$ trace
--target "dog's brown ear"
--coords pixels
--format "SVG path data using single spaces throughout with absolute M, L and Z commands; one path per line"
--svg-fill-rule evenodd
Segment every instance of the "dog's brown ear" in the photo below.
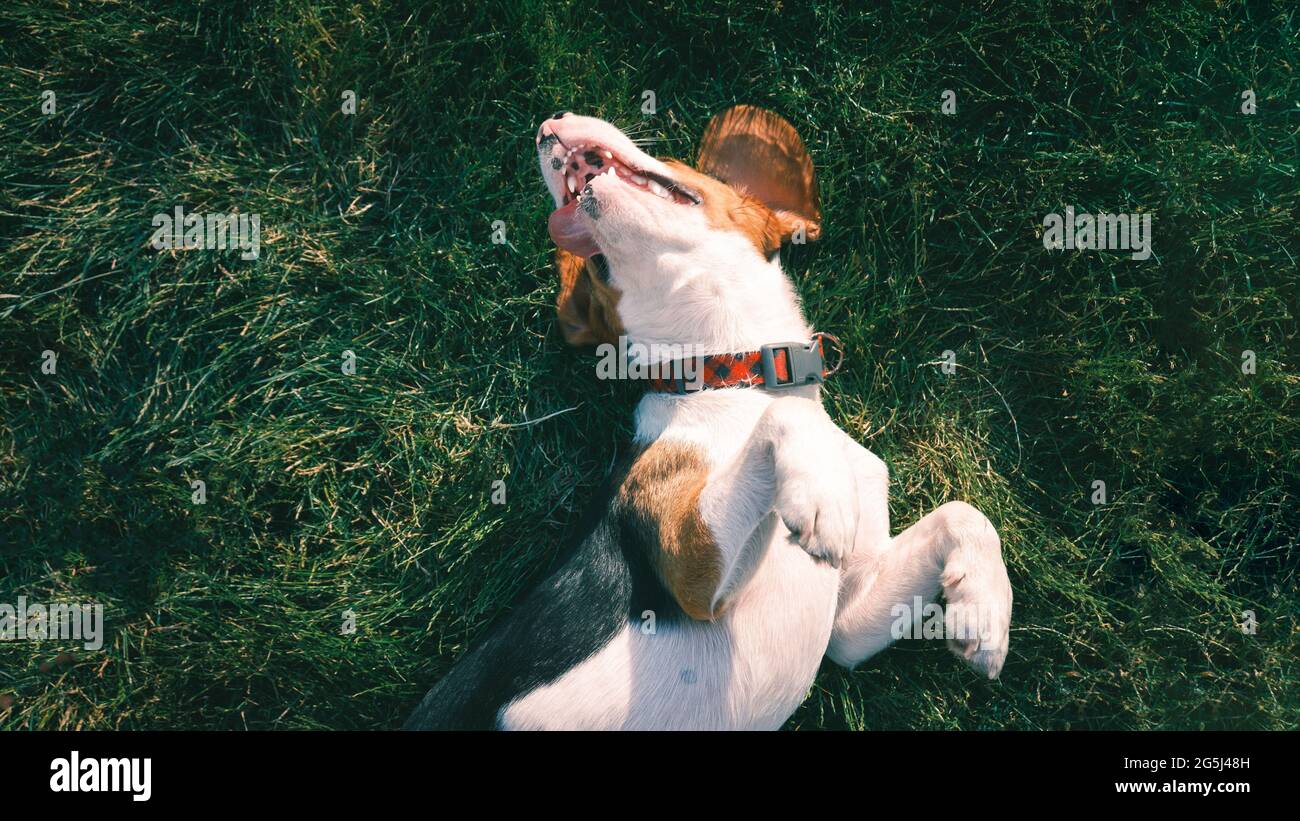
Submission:
M 701 145 L 697 167 L 701 171 L 739 189 L 763 202 L 776 214 L 785 241 L 801 229 L 806 240 L 816 240 L 822 231 L 818 189 L 812 160 L 795 128 L 781 116 L 768 110 L 748 105 L 737 105 L 714 116 L 706 129 Z
M 595 280 L 588 267 L 596 264 L 563 249 L 557 249 L 556 264 L 560 279 L 560 286 L 556 301 L 557 311 L 561 331 L 567 343 L 577 346 L 594 345 L 606 342 L 615 343 L 623 329 L 615 308 L 620 294 L 617 290 Z

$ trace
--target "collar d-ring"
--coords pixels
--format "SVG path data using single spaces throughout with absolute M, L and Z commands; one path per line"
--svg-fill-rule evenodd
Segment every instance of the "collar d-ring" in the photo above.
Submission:
M 837 355 L 837 358 L 834 367 L 825 371 L 825 376 L 829 376 L 835 374 L 842 367 L 845 355 L 843 345 L 839 338 L 831 334 L 823 332 L 816 332 L 812 334 L 812 339 L 821 340 L 821 346 L 825 351 L 827 339 L 831 343 L 831 347 Z

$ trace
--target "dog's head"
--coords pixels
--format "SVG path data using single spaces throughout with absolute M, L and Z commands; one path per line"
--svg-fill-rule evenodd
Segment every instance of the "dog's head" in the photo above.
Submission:
M 714 117 L 705 131 L 696 168 L 675 160 L 657 160 L 638 149 L 632 139 L 606 121 L 565 112 L 543 121 L 536 138 L 542 174 L 557 207 L 548 220 L 550 233 L 559 249 L 557 260 L 561 282 L 557 307 L 565 340 L 577 345 L 611 341 L 623 333 L 664 341 L 724 342 L 725 331 L 710 333 L 700 323 L 727 326 L 747 314 L 782 313 L 761 301 L 788 302 L 799 325 L 797 301 L 779 269 L 778 250 L 791 237 L 814 241 L 820 234 L 820 210 L 812 162 L 797 131 L 777 114 L 750 106 L 736 106 Z M 789 326 L 790 318 L 766 322 Z

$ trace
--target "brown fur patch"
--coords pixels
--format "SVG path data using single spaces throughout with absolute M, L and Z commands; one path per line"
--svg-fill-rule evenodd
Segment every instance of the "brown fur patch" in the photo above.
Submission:
M 652 562 L 666 587 L 689 617 L 699 620 L 714 620 L 726 609 L 726 602 L 720 603 L 716 611 L 710 612 L 710 603 L 721 582 L 721 556 L 712 535 L 700 515 L 698 501 L 708 477 L 708 465 L 698 449 L 681 443 L 659 441 L 652 444 L 635 459 L 619 490 L 619 502 L 634 513 L 641 524 L 657 536 L 658 550 L 653 552 Z
M 737 231 L 746 236 L 765 257 L 773 253 L 801 227 L 808 241 L 820 238 L 821 218 L 818 187 L 812 160 L 794 126 L 772 111 L 739 104 L 712 118 L 702 141 L 697 169 L 675 160 L 663 160 L 673 171 L 673 177 L 700 192 L 708 222 L 719 229 Z
M 616 307 L 622 293 L 599 280 L 594 263 L 563 249 L 557 249 L 556 264 L 561 281 L 556 303 L 561 330 L 567 343 L 575 345 L 593 345 L 607 342 L 616 343 L 624 329 Z
M 670 167 L 674 178 L 699 192 L 703 200 L 701 204 L 709 224 L 721 230 L 737 231 L 748 238 L 763 256 L 767 256 L 779 249 L 785 235 L 783 226 L 777 214 L 756 198 L 742 193 L 729 185 L 699 172 L 685 164 L 674 160 L 663 160 Z

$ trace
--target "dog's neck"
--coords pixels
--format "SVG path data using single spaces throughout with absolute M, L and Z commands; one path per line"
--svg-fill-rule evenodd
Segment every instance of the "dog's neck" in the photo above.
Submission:
M 689 345 L 697 356 L 754 351 L 766 344 L 809 340 L 812 332 L 802 314 L 796 291 L 781 269 L 778 256 L 765 261 L 749 248 L 724 248 L 708 257 L 664 254 L 652 262 L 653 270 L 631 271 L 640 286 L 626 290 L 618 305 L 629 343 L 639 343 L 651 351 L 652 361 L 661 361 L 669 357 L 654 355 L 654 351 Z M 695 436 L 710 430 L 701 440 L 701 446 L 720 453 L 720 443 L 733 432 L 746 430 L 775 398 L 794 395 L 820 402 L 820 389 L 816 384 L 772 390 L 756 386 L 697 391 L 685 394 L 647 393 L 637 405 L 635 441 L 646 445 L 671 429 L 675 436 Z
M 639 263 L 645 270 L 625 267 L 638 265 L 637 261 L 615 261 L 615 270 L 628 271 L 621 279 L 631 282 L 617 305 L 629 343 L 639 343 L 652 351 L 690 345 L 695 354 L 704 355 L 753 351 L 766 344 L 809 339 L 812 331 L 802 316 L 796 291 L 781 269 L 778 255 L 765 261 L 751 249 L 738 249 L 722 246 L 715 253 L 683 255 L 661 254 L 658 258 Z M 663 359 L 652 354 L 652 361 Z

